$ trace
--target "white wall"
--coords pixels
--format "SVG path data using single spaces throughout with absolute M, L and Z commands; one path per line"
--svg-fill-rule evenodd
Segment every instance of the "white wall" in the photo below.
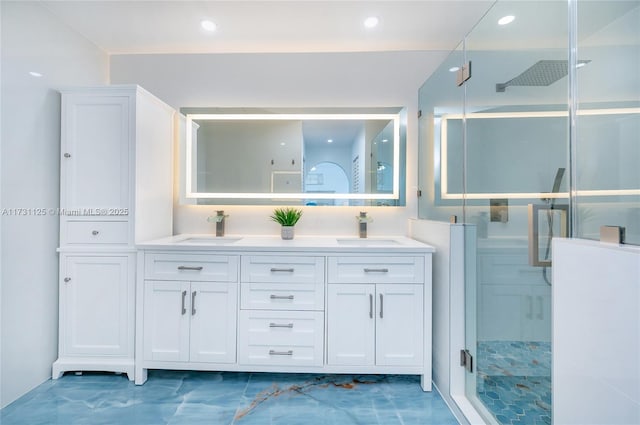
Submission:
M 553 423 L 566 425 L 573 424 L 640 424 L 640 304 L 640 247 L 608 244 L 592 241 L 553 238 L 553 343 L 552 375 L 553 389 Z
M 177 109 L 186 107 L 408 107 L 407 154 L 407 207 L 366 208 L 374 220 L 369 226 L 370 235 L 406 234 L 407 218 L 417 216 L 417 202 L 415 194 L 417 183 L 417 106 L 418 88 L 445 57 L 448 52 L 377 52 L 373 53 L 282 53 L 195 55 L 112 55 L 111 60 L 111 83 L 137 83 Z M 229 216 L 225 230 L 231 234 L 278 234 L 280 228 L 268 219 L 272 206 L 177 206 L 174 211 L 174 233 L 208 233 L 214 231 L 214 225 L 206 222 L 206 217 L 218 209 L 224 209 Z M 325 234 L 329 231 L 341 235 L 355 235 L 358 230 L 354 216 L 364 207 L 306 207 L 303 218 L 296 227 L 296 234 Z
M 1 315 L 0 406 L 4 406 L 50 377 L 52 363 L 57 356 L 58 282 L 58 217 L 46 211 L 22 211 L 22 215 L 11 214 L 13 208 L 57 208 L 59 204 L 60 97 L 54 90 L 59 87 L 103 83 L 108 82 L 108 58 L 106 54 L 61 23 L 43 7 L 34 2 L 2 2 L 1 6 L 2 77 L 1 181 L 1 205 L 4 213 L 1 218 Z M 39 71 L 43 76 L 37 79 L 29 75 L 29 71 Z

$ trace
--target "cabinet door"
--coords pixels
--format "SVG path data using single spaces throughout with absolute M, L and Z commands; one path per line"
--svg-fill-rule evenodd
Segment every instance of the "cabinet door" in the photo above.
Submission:
M 189 361 L 189 356 L 190 286 L 188 282 L 172 281 L 145 281 L 144 294 L 144 343 L 144 359 L 162 361 Z
M 327 342 L 328 364 L 337 365 L 373 365 L 375 360 L 375 286 L 371 284 L 330 284 L 328 288 L 327 313 Z
M 129 208 L 130 156 L 129 152 L 134 129 L 130 113 L 132 98 L 127 96 L 82 95 L 71 94 L 63 96 L 63 109 L 61 159 L 61 207 L 72 210 L 79 210 L 78 214 L 85 215 L 81 209 L 112 208 Z
M 531 288 L 527 285 L 481 285 L 480 309 L 481 313 L 478 334 L 479 340 L 507 340 L 520 341 L 530 338 L 530 322 L 534 314 L 534 300 L 531 294 Z
M 531 339 L 535 341 L 542 341 L 551 342 L 551 331 L 552 327 L 551 320 L 551 287 L 547 285 L 543 286 L 532 286 L 533 308 L 533 313 L 531 317 Z
M 60 338 L 62 342 L 61 353 L 67 355 L 100 355 L 117 356 L 132 355 L 133 343 L 133 265 L 128 256 L 118 256 L 62 255 L 60 314 Z
M 423 325 L 424 321 L 423 314 L 423 286 L 407 284 L 377 284 L 376 292 L 376 365 L 385 366 L 414 366 L 423 364 Z
M 191 324 L 190 341 L 190 361 L 197 362 L 234 363 L 236 359 L 236 337 L 237 283 L 191 282 L 190 305 Z

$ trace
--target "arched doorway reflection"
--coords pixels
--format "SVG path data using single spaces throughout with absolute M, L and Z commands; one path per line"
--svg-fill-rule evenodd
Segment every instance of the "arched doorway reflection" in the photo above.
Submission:
M 343 168 L 332 162 L 321 162 L 309 168 L 304 180 L 304 193 L 349 193 L 349 179 Z

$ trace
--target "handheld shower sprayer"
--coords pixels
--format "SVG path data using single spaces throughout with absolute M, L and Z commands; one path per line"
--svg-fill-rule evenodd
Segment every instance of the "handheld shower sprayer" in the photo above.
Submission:
M 548 259 L 550 254 L 551 248 L 551 244 L 553 236 L 553 211 L 556 199 L 558 199 L 554 197 L 550 197 L 547 201 L 549 202 L 550 206 L 547 212 L 548 233 L 547 244 L 545 251 L 545 259 Z M 565 172 L 565 168 L 561 167 L 557 170 L 555 177 L 551 193 L 559 193 L 562 180 Z M 547 275 L 547 267 L 543 267 L 543 278 L 547 284 L 551 285 L 550 280 Z

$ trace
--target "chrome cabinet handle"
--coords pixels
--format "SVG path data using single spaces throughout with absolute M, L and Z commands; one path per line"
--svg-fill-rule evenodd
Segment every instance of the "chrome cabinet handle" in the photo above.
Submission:
M 271 328 L 293 328 L 293 323 L 284 324 L 270 323 L 269 326 Z
M 95 236 L 99 234 L 99 231 L 97 230 L 93 230 L 92 232 L 92 236 L 93 235 Z
M 292 273 L 294 272 L 294 268 L 273 268 L 273 267 L 269 270 L 272 272 L 285 272 Z
M 373 295 L 371 294 L 369 294 L 369 308 L 370 306 L 369 313 L 369 317 L 372 318 L 373 318 Z
M 195 302 L 195 298 L 197 293 L 197 291 L 193 291 L 191 295 L 191 314 L 192 316 L 196 314 Z
M 386 268 L 365 268 L 363 269 L 365 273 L 388 273 L 390 269 Z
M 269 355 L 286 356 L 291 356 L 293 355 L 293 351 L 292 350 L 284 351 L 286 352 L 281 352 L 273 350 L 269 350 Z
M 182 292 L 182 298 L 181 311 L 181 315 L 185 315 L 186 313 L 186 308 L 185 303 L 187 292 L 186 290 Z
M 270 299 L 274 300 L 275 299 L 285 299 L 292 300 L 294 299 L 294 295 L 281 296 L 272 294 L 270 295 Z
M 65 283 L 67 283 L 72 280 L 71 279 L 70 277 L 65 277 L 64 280 Z
M 178 266 L 178 270 L 184 270 L 199 271 L 203 270 L 203 266 Z
M 383 318 L 383 294 L 380 294 L 380 310 L 379 317 L 382 318 Z
M 542 320 L 543 320 L 544 314 L 543 302 L 543 298 L 542 296 L 538 296 L 537 299 L 539 303 L 539 308 L 537 316 L 537 319 Z

